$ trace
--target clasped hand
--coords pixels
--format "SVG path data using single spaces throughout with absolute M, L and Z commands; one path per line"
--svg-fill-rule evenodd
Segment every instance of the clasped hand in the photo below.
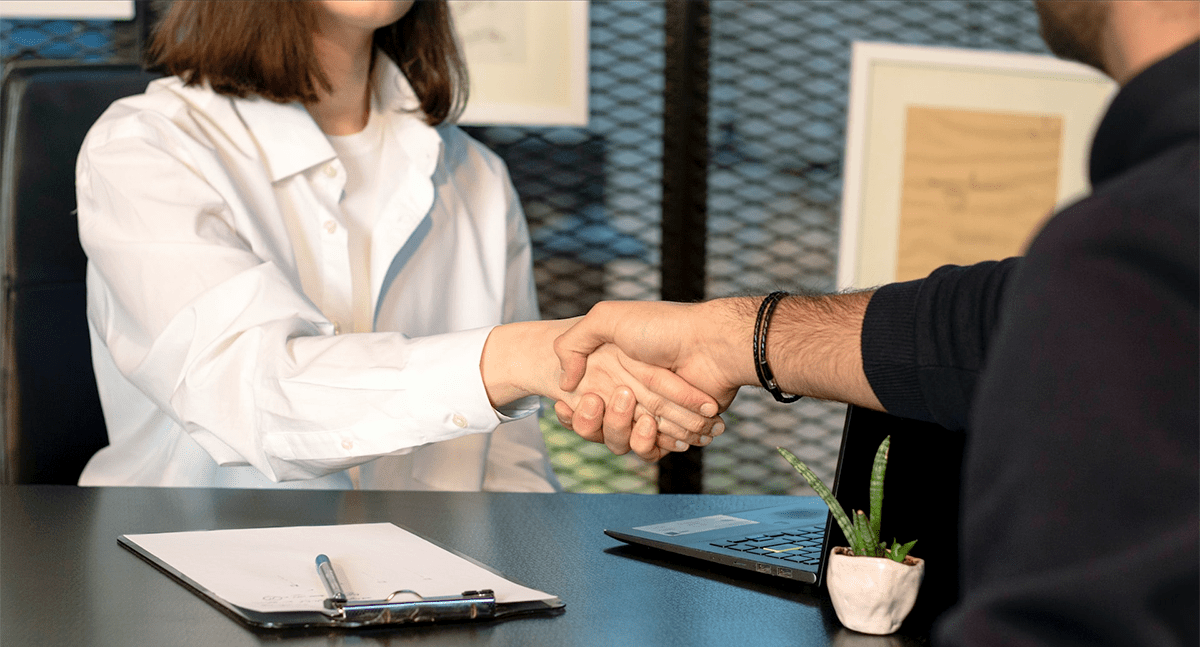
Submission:
M 642 415 L 625 407 L 621 391 L 604 401 L 589 383 L 594 361 L 613 353 L 619 362 L 637 368 L 639 378 L 656 394 L 681 403 L 695 402 L 716 403 L 702 412 L 709 417 L 728 407 L 743 380 L 737 376 L 744 359 L 735 353 L 724 358 L 719 348 L 749 346 L 749 339 L 739 340 L 748 333 L 738 323 L 740 313 L 707 304 L 681 304 L 657 302 L 605 302 L 599 304 L 555 340 L 554 349 L 563 369 L 559 386 L 565 392 L 586 394 L 573 401 L 558 400 L 554 408 L 561 424 L 587 439 L 618 447 L 629 446 L 641 457 L 656 460 L 666 453 L 688 448 L 671 442 L 682 438 L 677 419 Z M 724 423 L 715 418 L 710 433 L 686 438 L 689 444 L 705 445 L 724 430 Z
M 553 346 L 556 339 L 579 320 L 515 322 L 497 327 L 490 334 L 485 345 L 480 367 L 484 383 L 493 406 L 501 406 L 533 393 L 556 400 L 556 412 L 563 423 L 586 440 L 603 443 L 617 455 L 632 451 L 645 460 L 655 461 L 669 453 L 686 450 L 690 446 L 708 444 L 712 437 L 724 431 L 724 424 L 717 415 L 728 402 L 722 403 L 668 369 L 632 358 L 613 344 L 595 344 L 581 360 L 568 386 Z

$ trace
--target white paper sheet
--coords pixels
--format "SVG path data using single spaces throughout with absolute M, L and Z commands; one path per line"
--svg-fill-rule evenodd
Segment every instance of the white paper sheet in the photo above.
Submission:
M 498 604 L 552 599 L 551 595 L 521 586 L 392 524 L 391 523 L 287 527 L 129 535 L 124 537 L 199 585 L 231 604 L 259 612 L 322 611 L 326 592 L 314 564 L 317 554 L 327 555 L 350 601 L 384 599 L 397 590 L 411 589 L 426 597 L 460 594 L 467 590 L 493 589 Z

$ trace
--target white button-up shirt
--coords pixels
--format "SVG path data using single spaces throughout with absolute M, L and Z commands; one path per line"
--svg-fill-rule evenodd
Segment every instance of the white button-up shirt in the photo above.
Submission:
M 126 485 L 353 488 L 350 467 L 358 466 L 359 487 L 377 489 L 511 490 L 547 491 L 557 487 L 536 418 L 537 398 L 526 398 L 499 414 L 489 403 L 479 372 L 480 352 L 491 327 L 499 323 L 537 318 L 528 231 L 504 164 L 455 126 L 430 127 L 422 121 L 410 86 L 390 59 L 378 56 L 374 92 L 387 117 L 386 133 L 408 158 L 390 186 L 371 240 L 370 273 L 375 332 L 351 335 L 352 318 L 350 257 L 339 204 L 346 175 L 328 140 L 302 105 L 226 97 L 171 77 L 153 82 L 145 93 L 116 102 L 93 126 L 80 153 L 77 170 L 80 236 L 88 258 L 88 314 L 94 365 L 111 443 L 86 465 L 82 485 Z

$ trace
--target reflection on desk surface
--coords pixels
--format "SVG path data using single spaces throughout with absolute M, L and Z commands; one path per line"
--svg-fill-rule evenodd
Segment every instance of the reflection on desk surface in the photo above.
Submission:
M 0 489 L 0 584 L 0 642 L 6 647 L 85 644 L 94 647 L 179 644 L 236 647 L 280 640 L 290 647 L 339 644 L 504 645 L 645 645 L 666 646 L 741 645 L 825 646 L 846 643 L 824 591 L 796 584 L 772 585 L 733 573 L 701 572 L 687 563 L 633 558 L 601 531 L 606 526 L 649 523 L 664 518 L 696 516 L 781 503 L 785 497 L 757 496 L 548 494 L 175 489 L 171 488 L 81 488 L 70 486 L 7 486 Z M 262 633 L 245 628 L 116 544 L 121 534 L 233 528 L 389 522 L 496 569 L 516 582 L 557 595 L 567 606 L 562 615 L 463 625 L 366 632 Z M 870 644 L 927 645 L 927 629 L 904 627 L 894 641 Z

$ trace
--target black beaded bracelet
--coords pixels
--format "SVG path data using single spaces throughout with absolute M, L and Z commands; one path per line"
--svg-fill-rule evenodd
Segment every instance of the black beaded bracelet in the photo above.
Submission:
M 780 389 L 768 364 L 766 356 L 766 344 L 767 330 L 774 311 L 779 302 L 789 294 L 783 291 L 775 291 L 765 297 L 758 311 L 753 338 L 753 355 L 756 370 L 761 386 L 770 393 L 778 402 L 789 403 L 799 400 L 803 396 L 797 395 L 785 395 Z

